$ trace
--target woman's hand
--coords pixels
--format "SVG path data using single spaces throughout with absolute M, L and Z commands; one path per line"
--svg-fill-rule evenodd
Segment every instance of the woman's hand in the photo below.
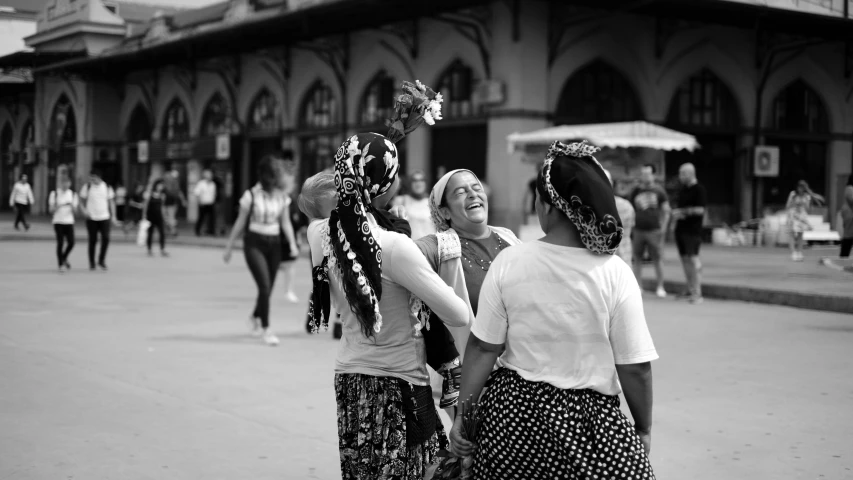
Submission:
M 389 210 L 389 213 L 394 216 L 401 219 L 406 220 L 408 219 L 407 214 L 406 208 L 402 205 L 398 205 L 393 207 Z
M 298 257 L 300 253 L 298 247 L 294 245 L 290 245 L 290 255 L 295 258 L 297 258 Z
M 223 256 L 223 260 L 225 264 L 231 263 L 230 262 L 232 254 L 232 250 L 229 248 L 227 248 L 224 253 Z
M 462 432 L 462 415 L 460 414 L 455 417 L 454 423 L 451 429 L 450 434 L 451 451 L 456 455 L 460 457 L 468 456 L 473 453 L 475 445 L 471 442 L 464 439 Z

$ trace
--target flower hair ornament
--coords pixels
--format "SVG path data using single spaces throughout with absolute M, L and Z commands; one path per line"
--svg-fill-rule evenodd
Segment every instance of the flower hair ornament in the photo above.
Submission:
M 338 149 L 334 158 L 335 185 L 338 195 L 338 202 L 323 230 L 323 264 L 312 271 L 314 289 L 309 306 L 311 330 L 316 332 L 321 325 L 328 328 L 330 295 L 328 272 L 333 269 L 339 274 L 340 284 L 350 308 L 360 323 L 362 332 L 367 338 L 381 331 L 382 317 L 379 308 L 382 292 L 381 276 L 382 249 L 373 231 L 377 226 L 370 215 L 374 212 L 372 200 L 390 191 L 399 175 L 399 158 L 395 143 L 424 123 L 433 124 L 435 120 L 441 118 L 440 111 L 441 96 L 419 82 L 415 84 L 404 82 L 402 90 L 409 92 L 397 98 L 394 114 L 389 122 L 390 130 L 387 137 L 376 133 L 360 133 L 347 138 Z
M 623 236 L 623 230 L 616 206 L 612 188 L 603 168 L 593 155 L 601 149 L 583 142 L 567 144 L 558 141 L 553 143 L 547 153 L 537 184 L 541 194 L 547 194 L 551 204 L 566 215 L 579 231 L 582 242 L 587 249 L 596 254 L 615 254 Z

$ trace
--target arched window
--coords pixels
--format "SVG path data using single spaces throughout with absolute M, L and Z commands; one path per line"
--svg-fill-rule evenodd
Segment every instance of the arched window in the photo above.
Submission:
M 678 89 L 671 103 L 666 123 L 676 126 L 717 128 L 722 129 L 734 129 L 739 123 L 739 114 L 736 102 L 729 88 L 715 75 L 709 69 L 704 69 L 686 80 Z
M 300 119 L 300 126 L 308 128 L 329 128 L 339 124 L 339 119 L 338 105 L 330 87 L 320 80 L 317 80 L 306 95 L 302 105 Z
M 126 131 L 126 139 L 130 142 L 136 142 L 150 139 L 151 137 L 152 128 L 149 115 L 146 109 L 141 105 L 137 105 L 132 112 Z
M 275 96 L 268 89 L 263 88 L 256 96 L 251 105 L 248 124 L 250 131 L 274 131 L 278 129 L 280 124 L 280 110 L 278 102 Z
M 597 60 L 579 70 L 567 80 L 561 92 L 555 116 L 557 124 L 603 123 L 642 120 L 643 114 L 636 92 L 622 73 L 602 61 Z
M 220 93 L 216 93 L 211 97 L 206 106 L 202 118 L 201 136 L 214 136 L 218 134 L 230 133 L 231 129 L 231 118 L 229 105 Z
M 10 124 L 6 123 L 0 132 L 0 159 L 3 165 L 9 164 L 12 157 L 11 152 L 12 144 L 14 140 L 14 134 Z
M 442 115 L 446 118 L 455 118 L 478 115 L 482 111 L 473 103 L 473 95 L 476 81 L 472 68 L 456 58 L 439 77 L 435 90 L 443 95 Z
M 51 119 L 51 143 L 54 148 L 57 149 L 64 145 L 75 144 L 77 139 L 76 120 L 73 108 L 67 97 L 63 94 L 55 105 Z
M 829 120 L 824 104 L 814 90 L 801 80 L 797 80 L 791 84 L 778 94 L 773 103 L 772 112 L 772 119 L 774 130 L 809 133 L 829 133 Z
M 359 106 L 360 118 L 359 120 L 361 125 L 371 125 L 383 123 L 385 119 L 390 118 L 393 111 L 395 92 L 395 82 L 394 78 L 388 75 L 386 71 L 382 70 L 376 74 L 369 83 L 362 96 Z
M 185 107 L 179 99 L 174 98 L 167 108 L 162 127 L 161 137 L 165 140 L 179 140 L 188 139 L 190 136 L 189 116 Z

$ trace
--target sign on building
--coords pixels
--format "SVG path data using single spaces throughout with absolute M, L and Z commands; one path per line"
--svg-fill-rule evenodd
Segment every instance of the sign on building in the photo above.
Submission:
M 216 138 L 216 160 L 228 160 L 230 157 L 230 134 L 219 134 Z
M 137 148 L 137 161 L 140 163 L 147 163 L 149 160 L 149 142 L 146 140 L 138 141 Z
M 779 147 L 760 145 L 755 147 L 754 154 L 754 176 L 759 177 L 779 177 Z

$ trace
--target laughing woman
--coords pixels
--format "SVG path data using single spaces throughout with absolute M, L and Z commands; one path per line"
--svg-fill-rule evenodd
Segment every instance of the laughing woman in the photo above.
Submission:
M 469 337 L 463 368 L 461 398 L 478 398 L 489 378 L 489 388 L 480 400 L 482 420 L 475 446 L 461 436 L 462 415 L 458 415 L 450 434 L 455 454 L 474 455 L 474 479 L 523 478 L 591 478 L 654 479 L 648 456 L 652 415 L 651 360 L 658 358 L 645 320 L 640 289 L 629 266 L 615 255 L 623 234 L 610 183 L 598 162 L 591 156 L 597 149 L 582 143 L 567 145 L 556 142 L 550 149 L 537 180 L 536 210 L 545 238 L 507 250 L 493 262 L 480 292 L 478 313 Z M 636 425 L 631 425 L 619 408 L 619 392 L 623 390 Z M 492 372 L 500 355 L 500 368 Z

